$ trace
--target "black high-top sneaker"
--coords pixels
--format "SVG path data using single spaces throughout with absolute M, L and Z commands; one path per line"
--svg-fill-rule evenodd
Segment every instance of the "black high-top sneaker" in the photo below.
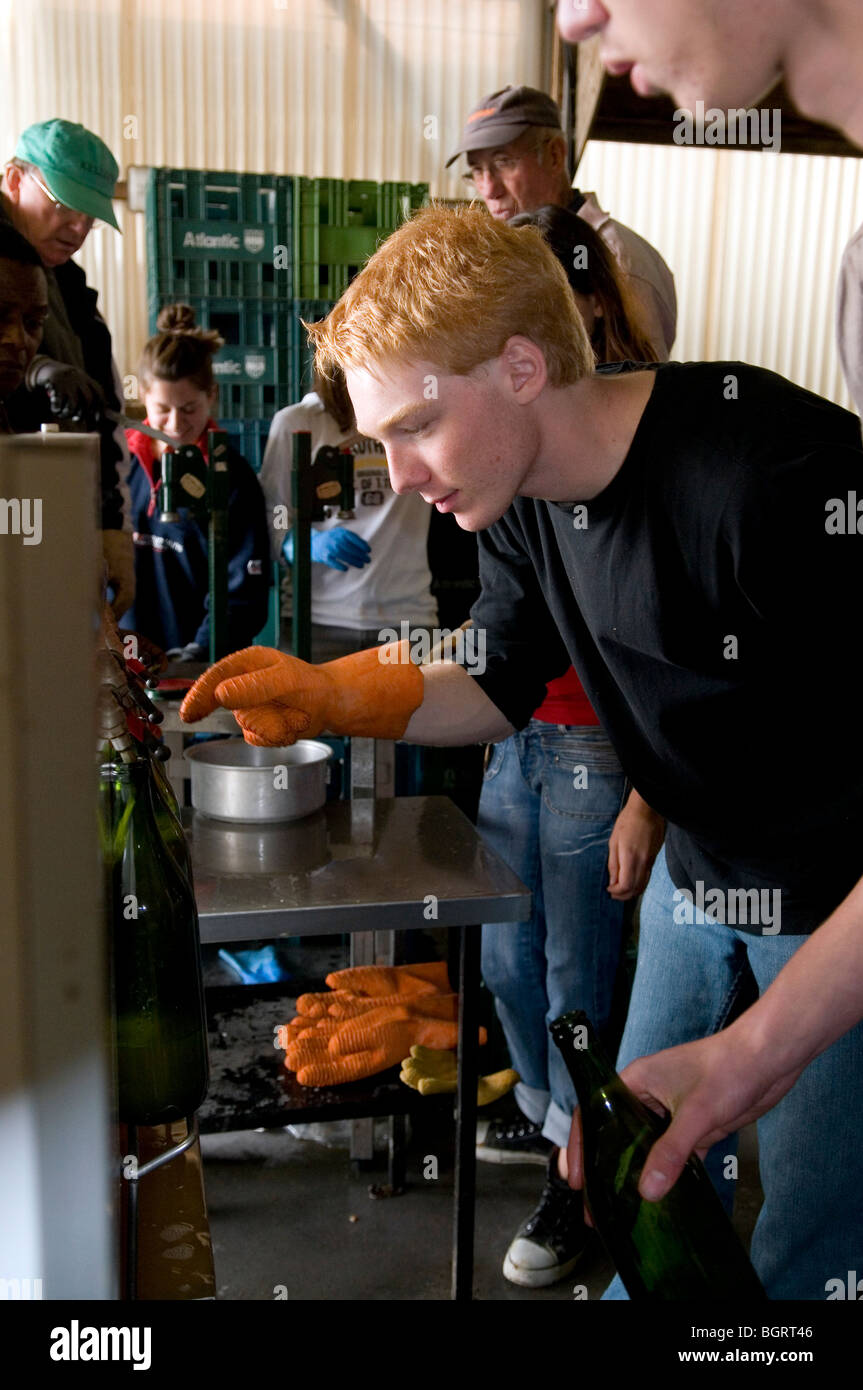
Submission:
M 542 1126 L 529 1121 L 526 1117 L 520 1116 L 514 1120 L 498 1119 L 478 1121 L 476 1135 L 476 1158 L 482 1161 L 498 1163 L 528 1163 L 544 1166 L 553 1147 L 552 1142 L 542 1136 Z
M 558 1149 L 553 1147 L 547 1163 L 546 1180 L 538 1206 L 519 1229 L 506 1254 L 502 1273 L 511 1282 L 524 1287 L 541 1287 L 555 1283 L 569 1274 L 587 1248 L 594 1245 L 594 1233 L 583 1223 L 583 1193 L 571 1189 L 557 1172 Z

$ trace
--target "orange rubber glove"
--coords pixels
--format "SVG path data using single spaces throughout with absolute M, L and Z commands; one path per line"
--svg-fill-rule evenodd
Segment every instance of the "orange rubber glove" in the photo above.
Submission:
M 405 1002 L 417 996 L 451 993 L 446 964 L 442 962 L 428 962 L 397 967 L 375 966 L 353 967 L 329 973 L 325 978 L 330 991 L 303 994 L 296 1001 L 297 1014 L 312 1019 L 328 1015 L 335 1018 L 352 1017 L 373 1007 L 384 997 L 391 1003 Z
M 410 660 L 408 640 L 366 650 L 320 665 L 309 664 L 270 647 L 252 646 L 221 659 L 196 681 L 179 707 L 184 722 L 196 722 L 220 706 L 233 710 L 247 742 L 259 746 L 291 746 L 299 736 L 314 737 L 325 730 L 333 734 L 392 739 L 400 738 L 424 696 L 423 678 L 418 667 Z
M 445 961 L 432 961 L 400 966 L 358 966 L 331 972 L 325 978 L 327 985 L 334 991 L 346 990 L 356 995 L 376 997 L 395 993 L 425 995 L 433 992 L 448 994 L 452 993 Z
M 304 1086 L 325 1086 L 360 1080 L 398 1064 L 411 1046 L 417 1044 L 436 1049 L 447 1049 L 457 1046 L 458 1026 L 456 1020 L 440 1016 L 448 1009 L 454 1012 L 457 1007 L 457 996 L 436 999 L 434 1007 L 438 1016 L 432 1017 L 418 1011 L 429 1006 L 426 1000 L 412 1005 L 383 1005 L 359 1019 L 351 1019 L 341 1023 L 329 1038 L 325 1037 L 326 1021 L 322 1020 L 312 1033 L 289 1043 L 285 1060 L 286 1068 L 296 1071 L 298 1081 Z M 485 1029 L 480 1029 L 480 1043 L 486 1042 Z

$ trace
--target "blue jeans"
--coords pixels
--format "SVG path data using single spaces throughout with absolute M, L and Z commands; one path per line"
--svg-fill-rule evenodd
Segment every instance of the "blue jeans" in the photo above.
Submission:
M 860 1097 L 863 1092 L 863 1025 L 856 1026 L 811 1063 L 788 1094 L 757 1122 L 760 1176 L 765 1198 L 752 1238 L 750 1257 L 771 1299 L 825 1299 L 827 1280 L 863 1270 L 863 1167 L 860 1142 Z M 697 911 L 691 926 L 673 923 L 674 887 L 662 852 L 656 861 L 641 907 L 638 960 L 628 1016 L 618 1057 L 618 1071 L 638 1057 L 715 1033 L 725 1025 L 741 976 L 750 969 L 762 994 L 806 938 L 799 936 L 764 936 L 734 930 Z M 734 1151 L 732 1135 L 711 1148 L 706 1165 L 728 1207 L 733 1183 L 722 1176 L 723 1157 Z M 628 1297 L 617 1276 L 603 1295 L 606 1300 Z
M 533 893 L 533 915 L 527 922 L 485 924 L 482 935 L 482 972 L 486 984 L 493 993 L 514 1066 L 522 1078 L 514 1093 L 521 1110 L 553 1142 L 565 1147 L 576 1100 L 569 1074 L 548 1032 L 548 1023 L 569 1009 L 584 1009 L 598 1028 L 608 1020 L 621 945 L 624 906 L 608 897 L 608 839 L 624 799 L 626 777 L 604 732 L 597 727 L 557 726 L 533 719 L 525 729 L 495 747 L 483 782 L 477 826 L 480 833 Z

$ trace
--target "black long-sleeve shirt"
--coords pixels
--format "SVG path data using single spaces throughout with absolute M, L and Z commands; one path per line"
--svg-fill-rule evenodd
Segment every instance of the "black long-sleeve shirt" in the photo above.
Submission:
M 112 367 L 112 345 L 109 331 L 98 310 L 98 295 L 87 283 L 85 272 L 73 259 L 53 269 L 47 269 L 49 308 L 39 352 L 85 371 L 101 386 L 107 405 L 116 411 L 122 408 L 115 389 Z M 100 523 L 103 530 L 122 529 L 123 503 L 118 470 L 124 467 L 124 458 L 112 423 L 105 418 L 100 424 Z M 15 432 L 38 431 L 41 422 L 53 420 L 46 392 L 42 389 L 28 390 L 20 387 L 8 401 L 9 422 Z M 0 220 L 11 221 L 0 197 Z
M 668 868 L 677 887 L 690 891 L 779 889 L 782 934 L 812 931 L 863 874 L 863 744 L 858 683 L 863 536 L 858 535 L 855 489 L 859 488 L 863 529 L 863 451 L 858 418 L 765 370 L 738 363 L 662 364 L 627 456 L 610 484 L 589 503 L 519 500 L 479 538 L 482 593 L 471 611 L 475 627 L 486 630 L 487 667 L 476 681 L 516 728 L 524 727 L 543 696 L 543 686 L 572 662 L 635 788 L 668 822 Z M 764 931 L 764 926 L 738 921 L 741 930 Z

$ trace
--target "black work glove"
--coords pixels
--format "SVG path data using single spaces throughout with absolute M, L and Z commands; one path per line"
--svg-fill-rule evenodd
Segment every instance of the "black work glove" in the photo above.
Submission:
M 71 365 L 46 357 L 39 357 L 33 363 L 27 378 L 27 384 L 32 387 L 40 387 L 46 391 L 52 413 L 57 419 L 78 421 L 89 427 L 94 427 L 98 422 L 106 404 L 104 395 L 99 385 L 85 372 Z

